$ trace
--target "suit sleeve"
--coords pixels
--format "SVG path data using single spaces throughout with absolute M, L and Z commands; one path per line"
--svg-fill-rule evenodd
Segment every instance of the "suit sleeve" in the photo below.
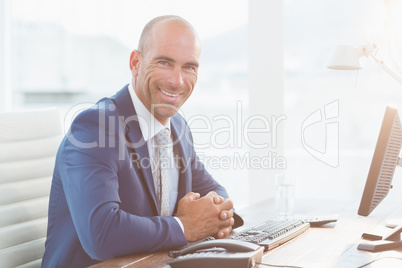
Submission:
M 61 151 L 61 178 L 70 214 L 80 241 L 84 249 L 91 258 L 99 260 L 105 260 L 117 256 L 142 252 L 148 252 L 185 245 L 187 243 L 179 225 L 173 217 L 143 217 L 131 214 L 120 209 L 119 186 L 119 180 L 118 173 L 123 161 L 119 161 L 119 149 L 122 133 L 108 129 L 108 120 L 102 123 L 99 119 L 99 110 L 94 109 L 79 115 L 73 124 Z

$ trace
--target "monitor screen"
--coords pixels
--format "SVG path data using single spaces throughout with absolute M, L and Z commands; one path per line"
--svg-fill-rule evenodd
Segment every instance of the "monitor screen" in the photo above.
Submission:
M 357 214 L 364 216 L 368 216 L 387 195 L 391 187 L 392 189 L 392 181 L 395 169 L 399 160 L 399 155 L 402 144 L 402 134 L 401 123 L 399 118 L 397 109 L 389 106 L 386 109 L 379 135 L 368 174 L 359 209 Z

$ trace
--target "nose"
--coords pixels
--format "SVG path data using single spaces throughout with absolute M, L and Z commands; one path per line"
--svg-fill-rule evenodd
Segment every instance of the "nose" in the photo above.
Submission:
M 175 87 L 178 87 L 182 85 L 183 83 L 183 79 L 182 75 L 181 68 L 177 67 L 175 68 L 174 68 L 169 76 L 169 78 L 168 80 L 169 84 Z

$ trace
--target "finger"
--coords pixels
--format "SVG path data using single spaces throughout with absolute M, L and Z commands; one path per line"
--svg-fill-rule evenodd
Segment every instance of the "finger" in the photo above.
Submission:
M 233 225 L 234 223 L 234 218 L 230 218 L 226 220 L 221 220 L 219 223 L 218 227 L 219 229 L 229 227 Z
M 225 199 L 224 198 L 220 196 L 215 196 L 213 200 L 214 200 L 214 204 L 216 204 L 217 205 L 222 203 L 222 201 L 223 203 Z
M 208 197 L 212 197 L 213 198 L 218 196 L 218 195 L 215 191 L 211 191 L 209 192 L 204 196 Z
M 188 193 L 182 198 L 187 200 L 190 201 L 196 200 L 200 198 L 200 194 L 198 193 L 190 192 Z
M 206 196 L 206 197 L 210 197 L 213 198 L 214 204 L 216 204 L 217 205 L 222 203 L 225 199 L 217 194 L 216 192 L 212 191 L 210 191 Z
M 220 212 L 219 216 L 220 220 L 225 220 L 230 218 L 233 217 L 233 211 L 231 210 L 224 210 Z
M 229 227 L 220 229 L 217 233 L 217 237 L 220 238 L 224 238 L 230 235 L 232 231 L 232 227 L 231 226 Z
M 222 201 L 222 203 L 217 205 L 221 211 L 224 210 L 231 210 L 233 207 L 233 201 L 230 199 L 225 199 L 223 203 Z

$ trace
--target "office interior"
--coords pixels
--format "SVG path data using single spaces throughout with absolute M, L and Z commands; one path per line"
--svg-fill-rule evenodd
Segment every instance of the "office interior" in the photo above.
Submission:
M 329 0 L 323 1 L 301 0 L 247 0 L 195 1 L 173 0 L 166 1 L 52 0 L 0 0 L 0 54 L 0 111 L 5 112 L 55 107 L 60 110 L 62 128 L 65 133 L 74 116 L 104 96 L 110 96 L 130 82 L 129 57 L 136 45 L 143 26 L 153 17 L 165 14 L 176 14 L 190 21 L 198 31 L 202 44 L 198 81 L 193 94 L 181 110 L 193 131 L 197 153 L 212 175 L 227 189 L 237 208 L 243 208 L 267 199 L 275 199 L 275 177 L 281 173 L 292 174 L 296 209 L 298 200 L 360 200 L 386 106 L 392 103 L 402 111 L 402 85 L 385 71 L 370 57 L 360 58 L 361 70 L 334 70 L 327 67 L 336 48 L 340 45 L 348 45 L 357 48 L 365 44 L 376 44 L 378 50 L 376 55 L 402 76 L 402 18 L 402 1 L 358 0 Z M 400 197 L 402 189 L 402 172 L 397 167 L 394 177 L 394 187 L 390 194 Z

